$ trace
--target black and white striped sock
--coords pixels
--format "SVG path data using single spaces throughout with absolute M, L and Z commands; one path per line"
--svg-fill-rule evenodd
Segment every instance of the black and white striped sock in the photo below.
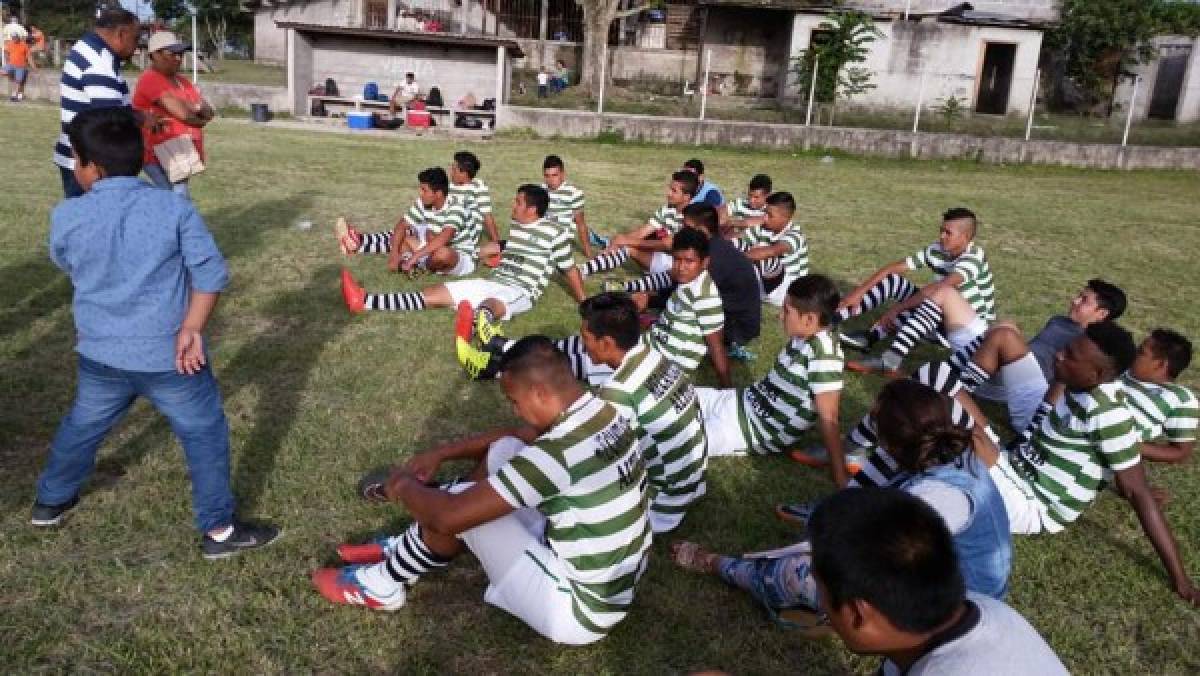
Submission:
M 403 292 L 401 293 L 366 294 L 364 307 L 368 310 L 397 312 L 402 311 L 415 311 L 424 309 L 427 305 L 421 292 Z
M 987 334 L 986 332 L 975 338 L 967 344 L 956 350 L 951 356 L 949 360 L 950 364 L 959 370 L 963 370 L 967 363 L 971 362 L 973 357 L 985 340 Z
M 891 363 L 900 364 L 913 348 L 919 342 L 926 336 L 935 333 L 942 323 L 944 315 L 940 307 L 933 300 L 925 300 L 903 320 L 898 320 L 899 327 L 895 337 L 884 356 L 885 363 Z
M 580 336 L 574 335 L 555 342 L 555 346 L 568 357 L 572 372 L 577 379 L 583 380 L 588 376 L 590 361 Z
M 603 253 L 593 258 L 580 267 L 581 275 L 585 277 L 617 268 L 625 263 L 630 258 L 626 248 L 622 248 L 610 253 Z
M 414 522 L 405 532 L 388 557 L 385 563 L 387 573 L 394 580 L 409 586 L 413 585 L 424 573 L 445 567 L 450 561 L 433 552 L 421 539 L 419 524 Z
M 629 281 L 625 285 L 625 291 L 629 293 L 648 292 L 670 289 L 675 283 L 674 279 L 669 272 L 655 273 L 657 274 L 648 275 L 638 279 Z
M 843 320 L 868 312 L 889 299 L 897 301 L 902 301 L 907 299 L 917 292 L 917 287 L 900 274 L 891 274 L 886 276 L 866 292 L 858 306 L 844 309 L 839 311 L 839 317 Z
M 973 391 L 978 387 L 984 384 L 991 378 L 990 374 L 973 361 L 967 361 L 960 370 L 962 379 L 969 391 Z
M 387 232 L 379 232 L 377 233 L 365 233 L 361 235 L 361 240 L 358 253 L 363 254 L 369 254 L 388 253 L 391 249 L 391 244 L 393 237 L 393 233 Z

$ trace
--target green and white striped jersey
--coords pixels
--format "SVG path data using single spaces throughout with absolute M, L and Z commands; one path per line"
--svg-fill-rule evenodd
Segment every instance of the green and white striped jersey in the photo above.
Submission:
M 476 231 L 476 241 L 482 233 L 484 216 L 492 213 L 492 200 L 488 186 L 478 177 L 465 184 L 450 184 L 449 194 L 458 196 L 462 198 L 467 218 L 467 226 Z
M 1077 519 L 1084 508 L 1093 501 L 1114 472 L 1135 466 L 1140 460 L 1138 448 L 1139 436 L 1121 384 L 1116 381 L 1100 385 L 1086 392 L 1067 392 L 1033 430 L 1030 442 L 1017 445 L 1010 455 L 1011 464 L 1030 484 L 1033 493 L 1046 507 L 1051 520 L 1061 528 Z
M 729 211 L 731 219 L 736 220 L 742 220 L 748 218 L 765 216 L 765 209 L 755 209 L 751 207 L 747 198 L 743 197 L 734 201 L 729 204 Z
M 722 329 L 724 325 L 723 307 L 718 289 L 706 270 L 687 284 L 678 286 L 668 299 L 665 310 L 649 331 L 655 349 L 689 372 L 696 369 L 708 350 L 704 337 Z
M 667 231 L 672 236 L 677 233 L 683 226 L 683 218 L 681 212 L 668 205 L 663 205 L 652 215 L 648 221 L 654 228 Z
M 646 509 L 647 475 L 634 428 L 613 406 L 586 392 L 561 415 L 554 425 L 487 480 L 490 486 L 514 508 L 536 508 L 547 518 L 545 541 L 564 565 L 573 599 L 574 615 L 585 629 L 603 635 L 624 617 L 633 601 L 636 584 L 645 568 L 651 535 Z
M 707 442 L 692 382 L 681 368 L 652 348 L 644 337 L 626 355 L 620 366 L 597 393 L 635 424 L 650 483 L 650 519 L 654 532 L 664 532 L 673 529 L 683 519 L 689 506 L 706 493 L 705 473 L 707 461 Z
M 525 290 L 532 300 L 537 300 L 548 285 L 552 270 L 567 271 L 575 265 L 570 251 L 572 238 L 569 230 L 550 220 L 541 219 L 530 224 L 512 223 L 506 237 L 506 245 L 502 253 L 500 263 L 493 273 L 493 279 L 498 282 Z
M 812 427 L 815 421 L 814 398 L 817 394 L 840 391 L 843 386 L 844 357 L 837 335 L 827 329 L 805 339 L 793 336 L 780 352 L 772 368 L 762 380 L 743 389 L 738 400 L 740 425 L 753 453 L 771 453 L 791 450 L 803 433 Z
M 549 193 L 549 205 L 546 217 L 566 225 L 571 225 L 574 221 L 575 214 L 583 210 L 585 206 L 585 196 L 582 190 L 566 181 L 564 181 L 557 189 L 551 190 L 543 184 Z
M 972 307 L 981 319 L 990 322 L 996 319 L 993 277 L 985 252 L 977 243 L 971 242 L 959 257 L 952 259 L 946 254 L 939 243 L 936 242 L 906 258 L 906 265 L 913 270 L 929 267 L 939 280 L 955 272 L 959 273 L 963 279 L 958 288 L 961 295 Z
M 449 194 L 440 210 L 426 207 L 417 199 L 406 213 L 405 219 L 409 224 L 418 228 L 424 228 L 429 240 L 447 228 L 453 228 L 455 232 L 448 243 L 449 247 L 464 255 L 475 258 L 477 250 L 480 231 L 469 226 L 462 198 Z
M 1194 441 L 1200 416 L 1200 405 L 1192 391 L 1175 383 L 1157 384 L 1138 380 L 1128 372 L 1122 376 L 1121 382 L 1125 389 L 1127 407 L 1132 411 L 1141 441 L 1148 442 L 1159 440 L 1175 443 Z
M 805 236 L 797 226 L 790 222 L 778 232 L 773 232 L 761 224 L 747 228 L 738 241 L 738 247 L 744 251 L 761 246 L 771 246 L 781 243 L 787 244 L 787 251 L 779 257 L 785 275 L 791 279 L 809 275 L 809 254 Z

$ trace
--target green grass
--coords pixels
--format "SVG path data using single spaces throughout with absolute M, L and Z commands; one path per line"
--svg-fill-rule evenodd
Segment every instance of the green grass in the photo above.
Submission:
M 403 611 L 388 615 L 329 605 L 310 588 L 308 573 L 334 561 L 333 545 L 406 523 L 401 509 L 363 505 L 352 494 L 359 474 L 439 441 L 513 419 L 495 385 L 468 383 L 452 357 L 450 312 L 352 318 L 341 309 L 337 285 L 339 259 L 328 225 L 341 213 L 370 228 L 390 226 L 415 193 L 415 172 L 429 165 L 445 165 L 458 145 L 436 140 L 385 140 L 214 123 L 207 132 L 211 169 L 193 182 L 196 201 L 230 262 L 233 281 L 210 328 L 211 348 L 232 428 L 234 482 L 245 516 L 278 522 L 287 533 L 273 548 L 216 564 L 201 560 L 190 522 L 189 486 L 177 444 L 159 417 L 140 405 L 108 440 L 81 506 L 61 531 L 35 532 L 26 524 L 34 483 L 57 423 L 71 401 L 74 376 L 69 284 L 46 259 L 47 214 L 60 197 L 58 175 L 48 159 L 58 114 L 51 106 L 3 106 L 0 140 L 10 181 L 0 207 L 0 590 L 0 662 L 5 672 L 314 672 L 657 674 L 717 667 L 741 673 L 868 673 L 876 662 L 850 656 L 834 641 L 809 643 L 775 627 L 745 598 L 714 581 L 673 571 L 659 540 L 633 612 L 606 641 L 586 648 L 558 648 L 481 600 L 486 579 L 469 555 L 419 584 Z M 797 195 L 816 268 L 847 284 L 933 238 L 941 209 L 967 203 L 985 218 L 981 236 L 994 264 L 1002 313 L 1034 331 L 1090 276 L 1102 275 L 1125 286 L 1133 302 L 1125 323 L 1139 333 L 1162 324 L 1199 337 L 1195 252 L 1200 246 L 1200 178 L 1194 173 L 1111 172 L 842 158 L 823 164 L 817 155 L 508 139 L 463 145 L 479 154 L 501 214 L 518 183 L 538 178 L 543 154 L 561 153 L 574 180 L 587 190 L 589 221 L 608 233 L 634 225 L 661 202 L 663 176 L 693 154 L 704 157 L 713 180 L 735 194 L 751 174 L 764 171 Z M 1108 493 L 1063 535 L 1017 538 L 1010 601 L 1046 636 L 1073 672 L 1196 673 L 1200 614 L 1176 601 L 1132 511 Z M 795 534 L 769 514 L 781 500 L 814 498 L 831 489 L 825 476 L 778 457 L 713 461 L 709 493 L 677 533 L 731 552 L 778 546 Z M 1200 473 L 1194 464 L 1151 468 L 1151 478 L 1173 494 L 1166 513 L 1191 571 L 1200 575 Z M 512 333 L 574 331 L 578 322 L 566 292 L 553 286 L 537 308 L 512 322 Z M 757 362 L 734 371 L 739 384 L 764 373 L 782 342 L 774 311 L 767 311 Z M 388 275 L 380 258 L 361 258 L 349 264 L 371 288 L 412 289 L 418 284 Z M 863 414 L 879 381 L 850 375 L 843 406 L 846 426 Z M 1200 386 L 1195 366 L 1183 382 Z M 714 382 L 706 367 L 697 380 Z

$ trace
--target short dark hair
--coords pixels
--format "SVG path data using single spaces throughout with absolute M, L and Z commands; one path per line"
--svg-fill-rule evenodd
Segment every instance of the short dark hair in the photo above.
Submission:
M 909 378 L 894 380 L 886 384 L 877 395 L 873 409 L 877 436 L 883 446 L 901 468 L 910 473 L 920 473 L 931 467 L 947 464 L 961 457 L 970 446 L 972 432 L 954 424 L 951 414 L 952 404 L 947 396 L 928 386 Z
M 579 306 L 580 315 L 586 325 L 589 332 L 599 338 L 610 337 L 623 350 L 630 350 L 636 345 L 641 335 L 638 309 L 630 295 L 624 292 L 605 292 L 585 299 Z
M 1149 336 L 1152 351 L 1157 357 L 1165 359 L 1169 376 L 1173 379 L 1177 378 L 1190 364 L 1192 357 L 1192 343 L 1184 336 L 1178 332 L 1167 328 L 1155 328 Z
M 769 195 L 765 203 L 769 206 L 777 206 L 782 207 L 790 214 L 794 214 L 796 207 L 796 203 L 791 193 L 784 191 L 780 191 Z
M 770 193 L 772 190 L 772 180 L 767 174 L 756 174 L 750 180 L 748 190 L 752 192 L 761 190 Z
M 129 108 L 123 107 L 90 108 L 77 114 L 68 125 L 67 134 L 75 153 L 83 164 L 92 164 L 100 168 L 106 177 L 127 176 L 137 176 L 142 169 L 144 148 L 141 130 Z
M 540 185 L 532 184 L 522 184 L 516 191 L 524 196 L 526 205 L 535 207 L 536 212 L 539 218 L 543 218 L 547 214 L 550 199 L 548 191 Z
M 572 384 L 576 383 L 568 357 L 558 349 L 550 338 L 536 334 L 520 338 L 503 356 L 500 369 L 506 378 L 528 384 L 540 383 L 549 385 L 554 389 L 565 389 L 568 383 Z
M 1085 328 L 1084 333 L 1088 339 L 1092 341 L 1109 360 L 1114 376 L 1128 370 L 1136 355 L 1137 349 L 1131 333 L 1110 319 L 1090 324 Z
M 556 168 L 561 170 L 565 170 L 565 165 L 562 159 L 558 156 L 553 154 L 545 157 L 542 166 L 543 170 Z
M 1098 305 L 1108 311 L 1107 321 L 1115 321 L 1122 316 L 1127 306 L 1127 298 L 1123 290 L 1117 286 L 1099 278 L 1087 280 L 1085 287 L 1096 295 Z
M 719 217 L 716 210 L 712 205 L 705 203 L 694 203 L 686 206 L 683 210 L 682 214 L 684 218 L 693 222 L 697 227 L 705 232 L 710 236 L 715 235 L 719 224 Z
M 672 242 L 671 251 L 676 252 L 687 250 L 692 250 L 701 258 L 707 258 L 709 255 L 709 236 L 703 232 L 695 228 L 685 226 L 674 235 Z
M 686 169 L 689 169 L 693 171 L 697 174 L 705 174 L 705 168 L 701 160 L 693 158 L 684 162 L 682 166 Z
M 430 167 L 420 172 L 417 177 L 419 183 L 429 186 L 433 190 L 438 192 L 447 193 L 449 189 L 449 179 L 445 171 L 440 167 Z
M 944 212 L 942 218 L 943 222 L 958 220 L 970 220 L 970 233 L 973 240 L 977 230 L 978 223 L 975 213 L 970 209 L 963 207 L 956 207 L 948 209 Z
M 962 605 L 966 597 L 965 583 L 959 567 L 952 537 L 940 515 L 919 498 L 895 488 L 861 488 L 836 492 L 817 506 L 808 523 L 812 552 L 813 573 L 829 594 L 825 601 L 835 609 L 857 599 L 871 604 L 897 628 L 910 633 L 926 633 L 946 623 Z
M 453 160 L 455 164 L 459 169 L 467 174 L 473 180 L 481 168 L 481 163 L 477 156 L 473 153 L 468 151 L 458 151 L 453 156 Z
M 698 177 L 690 171 L 677 171 L 671 174 L 671 180 L 682 185 L 684 194 L 694 197 L 699 187 Z
M 122 8 L 110 6 L 97 13 L 94 25 L 95 28 L 105 30 L 136 25 L 140 23 L 136 14 Z
M 818 314 L 821 325 L 826 328 L 833 322 L 840 299 L 840 294 L 835 284 L 829 277 L 819 274 L 811 274 L 795 279 L 787 289 L 787 303 L 799 312 L 813 312 Z

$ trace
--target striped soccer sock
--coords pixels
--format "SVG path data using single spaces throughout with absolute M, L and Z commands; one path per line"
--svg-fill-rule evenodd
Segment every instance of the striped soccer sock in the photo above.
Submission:
M 956 350 L 951 356 L 949 362 L 951 365 L 960 370 L 964 370 L 967 364 L 970 363 L 973 357 L 985 340 L 987 332 L 976 337 L 967 344 Z
M 379 232 L 377 233 L 366 233 L 361 235 L 361 240 L 358 253 L 363 254 L 369 254 L 388 253 L 391 249 L 393 234 L 389 232 Z
M 364 307 L 368 310 L 397 312 L 402 311 L 415 311 L 424 309 L 427 305 L 421 292 L 403 292 L 401 293 L 366 294 Z
M 898 274 L 891 274 L 886 276 L 864 294 L 862 301 L 856 306 L 839 310 L 838 315 L 841 321 L 870 311 L 889 299 L 897 301 L 902 301 L 907 299 L 917 292 L 917 288 L 903 276 Z
M 424 573 L 445 567 L 450 561 L 434 552 L 422 541 L 419 524 L 414 522 L 405 532 L 390 554 L 385 562 L 386 571 L 393 580 L 409 586 L 413 585 Z
M 585 277 L 614 269 L 624 264 L 630 258 L 626 248 L 622 248 L 610 253 L 603 253 L 595 257 L 580 267 L 581 276 Z
M 663 290 L 671 288 L 675 283 L 674 279 L 669 272 L 661 272 L 626 282 L 624 290 L 629 293 L 648 292 Z
M 967 361 L 960 370 L 962 380 L 967 387 L 968 391 L 973 391 L 978 387 L 985 383 L 990 379 L 991 375 L 977 364 L 973 361 Z
M 937 331 L 943 320 L 943 314 L 941 309 L 933 300 L 925 300 L 905 319 L 900 322 L 900 326 L 894 339 L 883 357 L 884 363 L 893 368 L 898 367 L 916 344 L 926 336 L 930 335 Z
M 568 357 L 573 375 L 578 379 L 582 380 L 588 377 L 590 361 L 583 344 L 581 336 L 573 335 L 555 342 L 556 348 Z

